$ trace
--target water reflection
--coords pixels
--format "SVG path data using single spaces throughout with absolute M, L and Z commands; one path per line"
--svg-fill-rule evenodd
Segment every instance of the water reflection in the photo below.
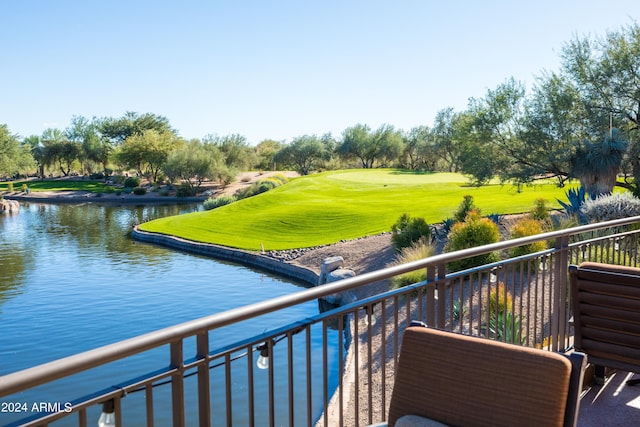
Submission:
M 193 211 L 197 206 L 118 207 L 91 205 L 48 205 L 31 203 L 23 206 L 18 215 L 0 217 L 0 375 L 37 365 L 104 345 L 225 310 L 302 290 L 295 285 L 274 276 L 239 266 L 133 241 L 128 235 L 133 224 L 158 217 Z M 166 349 L 142 354 L 22 393 L 19 399 L 35 401 L 66 401 L 130 379 L 150 370 L 166 366 Z M 314 301 L 212 332 L 212 346 L 217 348 L 317 314 L 319 305 Z M 322 384 L 314 381 L 314 415 L 322 408 Z M 322 355 L 322 331 L 316 331 L 311 339 L 312 353 Z M 287 362 L 285 342 L 276 347 L 279 363 Z M 195 355 L 195 343 L 187 340 L 184 353 Z M 304 358 L 304 345 L 295 348 L 295 357 Z M 330 370 L 337 366 L 336 355 L 330 352 Z M 237 390 L 239 403 L 247 396 L 243 390 Z M 258 378 L 257 387 L 265 387 L 267 383 Z M 301 361 L 295 369 L 303 369 L 307 362 Z M 242 375 L 234 371 L 234 378 L 240 382 Z M 339 339 L 330 335 L 330 345 Z M 237 411 L 233 417 L 242 417 L 242 411 Z M 304 372 L 295 377 L 304 380 Z

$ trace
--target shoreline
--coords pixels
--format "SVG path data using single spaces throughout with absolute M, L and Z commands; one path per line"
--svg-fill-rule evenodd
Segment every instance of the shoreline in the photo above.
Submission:
M 157 196 L 152 193 L 148 193 L 144 195 L 105 193 L 94 193 L 86 191 L 50 191 L 45 192 L 32 192 L 28 194 L 21 192 L 17 192 L 0 194 L 0 196 L 7 200 L 13 200 L 21 202 L 46 203 L 55 204 L 90 203 L 115 205 L 120 204 L 133 205 L 137 204 L 141 205 L 148 204 L 172 204 L 201 203 L 209 197 L 207 196 L 178 197 L 174 196 Z

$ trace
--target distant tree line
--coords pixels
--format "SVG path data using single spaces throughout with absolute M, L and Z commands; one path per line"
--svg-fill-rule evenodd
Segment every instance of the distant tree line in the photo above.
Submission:
M 638 131 L 640 122 L 640 26 L 635 24 L 596 38 L 577 38 L 565 44 L 562 50 L 560 71 L 544 71 L 528 94 L 523 83 L 510 78 L 478 99 L 471 98 L 465 111 L 444 108 L 438 112 L 431 126 L 423 125 L 404 131 L 385 124 L 374 130 L 365 124 L 357 124 L 344 130 L 341 135 L 303 135 L 288 141 L 264 140 L 253 147 L 242 135 L 206 136 L 200 140 L 183 140 L 164 116 L 129 112 L 118 118 L 97 118 L 73 117 L 67 129 L 47 129 L 39 136 L 19 137 L 11 133 L 6 125 L 0 125 L 0 177 L 11 177 L 21 174 L 96 174 L 109 175 L 114 171 L 132 171 L 155 182 L 165 179 L 183 182 L 196 188 L 206 179 L 229 183 L 240 170 L 293 169 L 304 175 L 322 169 L 396 167 L 413 170 L 462 172 L 476 185 L 482 185 L 493 179 L 524 186 L 542 178 L 556 178 L 560 186 L 570 179 L 578 179 L 592 197 L 609 192 L 617 184 L 640 195 L 640 140 Z

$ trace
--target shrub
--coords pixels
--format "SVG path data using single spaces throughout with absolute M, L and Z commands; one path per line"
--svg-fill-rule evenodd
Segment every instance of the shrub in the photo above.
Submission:
M 543 231 L 543 226 L 541 221 L 529 218 L 523 218 L 514 224 L 510 233 L 510 237 L 513 239 L 541 234 Z M 540 241 L 517 247 L 510 249 L 510 254 L 512 257 L 516 257 L 545 250 L 547 246 L 546 241 Z
M 138 195 L 142 195 L 146 194 L 147 191 L 146 190 L 144 187 L 134 187 L 132 190 L 133 194 Z
M 513 304 L 513 299 L 505 284 L 502 282 L 498 282 L 498 284 L 490 290 L 489 297 L 489 309 L 491 314 L 496 313 L 500 315 L 504 315 L 504 313 L 512 310 Z
M 182 185 L 177 189 L 176 193 L 176 196 L 181 198 L 195 196 L 196 193 L 194 188 L 188 185 Z
M 447 245 L 445 247 L 445 252 L 450 252 L 498 242 L 500 238 L 498 226 L 489 219 L 480 217 L 479 211 L 471 210 L 464 221 L 455 224 L 450 231 Z M 448 268 L 452 271 L 457 271 L 493 262 L 498 261 L 499 257 L 495 252 L 490 253 L 467 258 L 449 263 Z
M 470 211 L 474 210 L 480 213 L 480 209 L 475 206 L 473 202 L 473 196 L 469 195 L 465 195 L 462 202 L 458 207 L 454 214 L 454 219 L 459 222 L 463 222 L 466 218 Z
M 409 214 L 404 213 L 392 226 L 392 243 L 396 251 L 399 251 L 403 248 L 411 246 L 413 243 L 423 239 L 427 242 L 429 242 L 431 238 L 431 229 L 424 219 L 420 217 L 411 218 Z
M 426 258 L 435 254 L 435 249 L 430 243 L 423 240 L 420 240 L 407 247 L 402 248 L 400 252 L 396 256 L 396 258 L 392 265 L 398 265 Z M 394 288 L 399 288 L 403 287 L 426 280 L 426 273 L 425 269 L 419 269 L 396 276 L 391 279 L 391 286 Z
M 130 188 L 139 187 L 140 185 L 140 178 L 136 177 L 127 177 L 123 182 L 124 187 L 126 188 Z
M 549 217 L 548 207 L 544 198 L 539 198 L 535 200 L 534 205 L 530 211 L 530 217 L 535 220 L 544 221 L 548 219 Z
M 237 200 L 234 196 L 222 195 L 216 198 L 210 198 L 203 202 L 203 208 L 206 210 L 210 210 L 232 203 Z
M 270 180 L 262 180 L 258 183 L 257 194 L 263 193 L 277 187 L 278 183 L 276 181 Z
M 289 179 L 285 176 L 281 174 L 274 174 L 267 179 L 270 179 L 275 180 L 280 182 L 280 185 L 285 184 L 289 182 Z
M 607 195 L 602 195 L 593 200 L 586 200 L 581 206 L 580 211 L 589 222 L 598 222 L 623 218 L 640 215 L 640 200 L 629 192 L 624 192 Z

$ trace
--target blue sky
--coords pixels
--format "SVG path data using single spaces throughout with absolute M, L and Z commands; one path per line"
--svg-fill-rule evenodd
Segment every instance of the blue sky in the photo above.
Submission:
M 298 135 L 333 133 L 337 138 L 346 127 L 365 122 L 374 129 L 385 122 L 405 131 L 417 125 L 431 125 L 437 111 L 447 107 L 464 110 L 470 97 L 480 97 L 510 77 L 530 84 L 545 70 L 558 70 L 562 45 L 576 37 L 604 35 L 608 29 L 616 31 L 638 19 L 637 0 L 516 2 L 512 1 L 347 1 L 240 1 L 180 1 L 4 0 L 0 2 L 0 122 L 20 136 L 39 135 L 46 127 L 66 128 L 75 114 L 87 117 L 120 117 L 127 111 L 164 115 L 184 138 L 201 138 L 208 134 L 242 134 L 254 145 L 266 138 L 289 141 Z

